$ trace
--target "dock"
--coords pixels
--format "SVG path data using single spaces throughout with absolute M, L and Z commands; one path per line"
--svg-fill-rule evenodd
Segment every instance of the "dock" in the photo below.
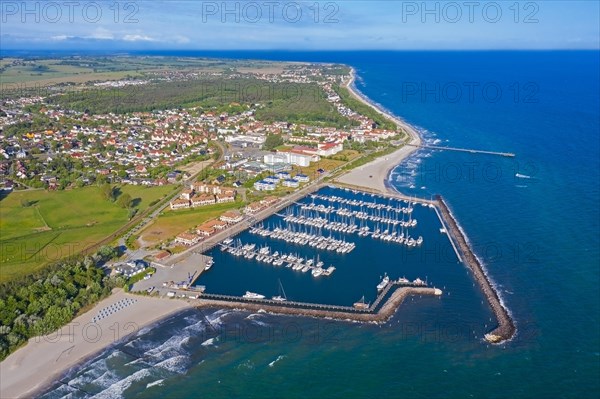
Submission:
M 436 146 L 420 144 L 412 144 L 408 143 L 405 145 L 420 148 L 439 150 L 444 150 L 460 152 L 464 152 L 478 154 L 494 155 L 498 156 L 507 157 L 515 157 L 514 153 L 479 150 L 463 148 L 454 147 Z

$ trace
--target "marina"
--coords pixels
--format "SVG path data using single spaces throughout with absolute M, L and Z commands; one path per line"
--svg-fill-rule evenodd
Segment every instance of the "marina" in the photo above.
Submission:
M 402 199 L 331 186 L 323 186 L 315 192 L 288 204 L 282 209 L 233 236 L 227 237 L 205 252 L 212 260 L 211 267 L 200 275 L 196 283 L 207 288 L 200 298 L 241 303 L 258 301 L 263 304 L 303 308 L 319 307 L 334 312 L 332 306 L 346 313 L 373 312 L 395 288 L 429 288 L 428 279 L 434 283 L 435 268 L 441 268 L 444 264 L 455 265 L 457 260 L 447 236 L 439 233 L 440 221 L 429 203 L 413 199 Z M 423 255 L 420 251 L 425 250 L 448 254 L 439 262 L 433 257 Z M 367 305 L 362 309 L 352 306 L 363 297 Z M 288 297 L 280 295 L 282 285 Z
M 247 309 L 263 309 L 279 313 L 359 320 L 387 320 L 406 296 L 413 294 L 440 296 L 451 295 L 435 287 L 430 281 L 439 285 L 456 278 L 457 266 L 464 261 L 472 272 L 500 325 L 484 337 L 491 342 L 500 342 L 514 335 L 514 325 L 441 197 L 434 201 L 397 195 L 385 195 L 344 187 L 320 185 L 298 197 L 273 209 L 271 214 L 253 220 L 242 229 L 210 245 L 205 253 L 209 260 L 204 270 L 190 289 L 200 291 L 200 306 L 214 305 Z

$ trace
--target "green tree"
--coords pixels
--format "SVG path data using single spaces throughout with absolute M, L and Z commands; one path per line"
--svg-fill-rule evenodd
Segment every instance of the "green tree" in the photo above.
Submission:
M 263 149 L 268 150 L 273 150 L 277 147 L 283 145 L 284 142 L 282 137 L 280 135 L 274 134 L 269 134 L 266 138 L 265 142 L 263 145 Z
M 103 195 L 105 199 L 112 201 L 114 200 L 114 188 L 108 183 L 104 183 L 100 188 Z
M 121 194 L 117 200 L 117 204 L 121 207 L 125 209 L 127 209 L 131 207 L 133 200 L 130 194 L 127 193 Z

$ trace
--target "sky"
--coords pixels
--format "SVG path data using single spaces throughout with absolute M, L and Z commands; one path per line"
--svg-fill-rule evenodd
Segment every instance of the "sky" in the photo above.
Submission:
M 0 0 L 0 48 L 4 50 L 120 50 L 128 51 L 159 50 L 431 50 L 562 49 L 600 49 L 600 2 L 596 1 L 419 1 L 367 1 L 357 0 L 329 1 L 247 1 L 154 0 L 132 1 L 123 0 L 93 1 L 68 0 L 18 1 Z

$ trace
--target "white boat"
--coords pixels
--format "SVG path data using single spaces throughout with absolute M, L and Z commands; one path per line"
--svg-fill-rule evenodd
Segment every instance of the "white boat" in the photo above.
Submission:
M 228 238 L 224 240 L 223 241 L 222 243 L 226 245 L 228 245 L 232 243 L 233 241 L 233 239 L 232 238 Z
M 280 280 L 278 280 L 279 286 L 279 295 L 275 296 L 272 297 L 272 300 L 282 302 L 287 300 L 287 298 L 284 290 Z
M 390 280 L 387 274 L 386 274 L 382 280 L 377 286 L 377 290 L 380 291 L 384 289 L 388 284 Z
M 318 267 L 320 268 L 314 268 L 311 273 L 314 277 L 318 277 L 318 276 L 322 275 L 323 271 L 322 268 Z
M 213 266 L 214 262 L 212 259 L 210 259 L 206 262 L 205 266 L 205 270 L 208 270 Z
M 263 299 L 266 297 L 263 295 L 259 294 L 248 291 L 246 291 L 246 292 L 243 296 L 243 298 L 250 299 Z

